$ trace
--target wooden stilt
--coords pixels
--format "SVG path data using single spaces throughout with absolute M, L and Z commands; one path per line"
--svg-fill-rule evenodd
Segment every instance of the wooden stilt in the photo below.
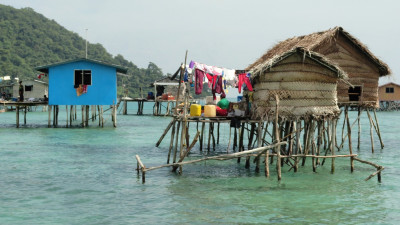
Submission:
M 17 104 L 16 109 L 16 127 L 19 128 L 19 110 L 20 108 Z
M 69 123 L 70 127 L 72 127 L 73 113 L 73 109 L 74 107 L 72 104 L 70 107 L 70 117 L 69 121 L 70 125 Z
M 172 126 L 173 124 L 174 126 L 175 120 L 174 118 L 168 125 L 159 139 L 155 146 L 158 147 L 168 132 Z
M 104 127 L 104 115 L 103 106 L 101 106 L 101 126 Z
M 176 161 L 177 153 L 178 143 L 179 135 L 180 125 L 181 121 L 179 119 L 177 125 L 177 130 L 175 140 L 175 144 L 173 156 L 173 163 L 177 162 Z
M 168 165 L 170 161 L 170 156 L 172 151 L 174 138 L 175 134 L 176 121 L 177 120 L 173 119 L 173 123 L 172 128 L 170 142 L 169 150 L 168 154 L 167 163 Z
M 269 177 L 270 172 L 269 171 L 269 150 L 267 150 L 265 154 L 265 176 L 268 177 Z
M 211 132 L 212 128 L 211 130 L 212 125 L 213 124 L 209 123 L 208 136 L 208 141 L 207 150 L 209 153 L 210 150 L 210 146 L 211 136 Z
M 301 143 L 300 140 L 301 121 L 296 120 L 296 145 L 294 154 L 299 154 L 300 148 Z M 295 157 L 294 168 L 294 172 L 297 172 L 298 168 L 299 157 Z
M 68 128 L 69 121 L 68 112 L 68 105 L 64 106 L 66 107 L 66 128 Z
M 217 144 L 219 144 L 220 130 L 220 122 L 217 122 Z
M 258 136 L 257 143 L 258 141 L 257 145 L 259 149 L 261 146 L 261 142 L 262 142 L 261 138 L 262 132 L 262 122 L 260 121 L 258 122 L 257 135 Z M 258 173 L 259 173 L 260 169 L 260 157 L 257 157 L 256 159 L 256 163 L 255 172 Z
M 215 123 L 211 123 L 212 127 L 211 125 L 212 130 L 211 128 L 212 143 L 213 147 L 213 151 L 215 151 L 215 140 L 214 131 L 214 127 Z
M 50 129 L 51 125 L 51 117 L 52 105 L 48 105 L 48 126 Z
M 85 117 L 84 109 L 84 105 L 81 105 L 82 120 L 82 127 L 85 127 L 85 120 L 84 115 Z
M 330 141 L 331 145 L 330 143 L 331 155 L 334 156 L 335 154 L 335 147 L 334 142 L 336 133 L 335 128 L 336 127 L 335 124 L 335 119 L 332 119 L 331 122 L 331 130 L 332 128 L 330 138 L 331 139 Z M 331 173 L 334 173 L 335 169 L 335 158 L 332 158 L 331 165 Z M 349 139 L 350 141 L 350 138 Z
M 379 139 L 380 141 L 381 149 L 385 148 L 384 147 L 383 141 L 382 140 L 380 131 L 379 124 L 376 113 L 376 109 L 373 109 L 374 115 L 375 120 L 376 124 L 375 128 Z M 380 175 L 381 174 L 377 175 L 380 176 Z
M 248 148 L 247 148 L 248 150 L 252 149 L 252 144 L 254 136 L 255 130 L 255 125 L 256 124 L 252 123 L 249 125 L 251 126 L 250 131 L 248 144 Z M 246 169 L 250 168 L 250 156 L 246 156 L 246 160 L 245 167 Z
M 361 131 L 361 125 L 360 120 L 362 108 L 359 105 L 358 110 L 358 120 L 357 118 L 358 124 L 358 136 L 357 149 L 360 149 Z
M 345 106 L 344 113 L 344 115 L 342 127 L 342 131 L 341 138 L 342 136 L 340 148 L 342 148 L 344 144 L 345 139 L 344 134 L 344 133 L 346 122 L 348 118 L 348 106 Z
M 201 128 L 200 143 L 200 152 L 202 151 L 203 147 L 204 133 L 205 123 L 203 120 Z
M 373 122 L 368 109 L 365 111 L 367 111 L 368 119 L 369 117 L 370 127 L 370 132 L 371 144 L 371 149 L 373 154 L 374 152 L 374 148 L 373 133 Z
M 58 128 L 58 124 L 59 120 L 58 121 L 59 117 L 59 105 L 57 105 L 56 108 L 56 125 Z
M 27 106 L 24 106 L 24 125 L 26 125 L 26 120 L 27 110 Z
M 235 126 L 234 131 L 234 137 L 233 146 L 233 150 L 234 152 L 237 146 L 237 141 L 238 143 L 237 138 L 238 134 L 237 133 L 237 129 Z M 239 136 L 241 136 L 240 129 L 239 131 Z M 239 150 L 237 151 L 240 151 L 240 147 Z

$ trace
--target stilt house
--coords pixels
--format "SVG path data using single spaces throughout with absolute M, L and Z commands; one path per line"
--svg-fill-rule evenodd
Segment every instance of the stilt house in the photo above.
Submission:
M 339 112 L 336 89 L 338 80 L 346 78 L 346 73 L 336 65 L 332 63 L 325 57 L 320 54 L 309 51 L 303 48 L 294 48 L 261 63 L 251 69 L 254 91 L 252 108 L 251 112 L 253 119 L 265 119 L 269 120 L 274 119 L 277 99 L 279 108 L 278 114 L 282 118 L 292 120 L 314 118 L 336 117 Z
M 379 106 L 378 97 L 378 81 L 380 77 L 385 76 L 391 73 L 389 67 L 370 52 L 366 46 L 357 39 L 340 27 L 336 27 L 326 31 L 313 33 L 308 35 L 290 38 L 277 44 L 268 51 L 259 59 L 247 68 L 249 70 L 260 64 L 265 62 L 290 50 L 297 47 L 302 47 L 307 50 L 317 52 L 323 55 L 333 62 L 339 65 L 340 68 L 348 74 L 348 81 L 354 86 L 352 87 L 343 82 L 339 82 L 337 88 L 338 100 L 339 106 L 350 105 L 371 108 L 376 108 Z
M 379 100 L 382 101 L 400 101 L 400 85 L 391 82 L 380 86 L 379 87 Z
M 37 80 L 23 80 L 22 84 L 24 88 L 24 98 L 27 99 L 36 99 L 34 100 L 43 99 L 44 95 L 48 96 L 48 84 L 45 82 Z M 19 94 L 19 84 L 18 82 L 13 85 L 13 96 L 14 98 L 18 98 Z
M 35 69 L 48 74 L 49 84 L 49 105 L 115 105 L 117 102 L 117 72 L 120 73 L 126 74 L 127 68 L 98 61 L 89 59 L 78 59 L 69 61 L 43 66 L 38 67 Z

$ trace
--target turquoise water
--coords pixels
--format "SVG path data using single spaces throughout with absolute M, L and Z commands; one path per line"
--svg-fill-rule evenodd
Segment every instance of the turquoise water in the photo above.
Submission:
M 371 154 L 368 121 L 364 114 L 361 151 L 356 151 L 360 158 L 385 166 L 382 176 L 382 183 L 378 183 L 376 177 L 368 181 L 363 180 L 376 170 L 370 166 L 355 162 L 355 172 L 350 174 L 349 159 L 336 159 L 336 173 L 330 174 L 330 161 L 313 173 L 310 164 L 300 168 L 297 174 L 284 167 L 281 182 L 277 181 L 275 167 L 271 167 L 271 178 L 265 178 L 263 168 L 260 174 L 254 173 L 254 163 L 249 170 L 235 161 L 210 161 L 184 166 L 182 175 L 178 175 L 165 168 L 148 172 L 145 185 L 135 172 L 136 164 L 135 155 L 139 154 L 146 167 L 165 164 L 169 145 L 169 134 L 158 148 L 153 147 L 172 118 L 128 115 L 118 115 L 118 128 L 113 128 L 108 114 L 105 128 L 99 128 L 93 123 L 90 128 L 47 128 L 47 112 L 28 112 L 28 125 L 15 129 L 15 112 L 0 113 L 0 224 L 207 224 L 211 223 L 228 224 L 258 223 L 301 224 L 315 223 L 324 224 L 397 224 L 400 218 L 400 167 L 396 160 L 400 158 L 399 147 L 399 112 L 379 112 L 380 125 L 384 138 L 385 148 L 380 151 L 378 139 L 375 135 L 375 153 Z M 219 153 L 226 150 L 228 135 L 227 128 L 223 125 L 220 144 L 215 151 Z M 201 155 L 196 148 L 190 158 L 197 158 Z M 129 113 L 135 113 L 135 105 L 131 104 Z M 59 125 L 65 124 L 61 111 Z M 351 111 L 351 119 L 355 119 L 357 114 Z M 357 135 L 353 134 L 353 143 L 355 147 Z

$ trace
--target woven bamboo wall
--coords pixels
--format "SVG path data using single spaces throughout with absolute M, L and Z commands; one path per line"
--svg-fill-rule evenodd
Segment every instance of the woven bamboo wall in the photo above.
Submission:
M 254 81 L 254 88 L 252 112 L 252 117 L 255 119 L 270 117 L 275 111 L 276 102 L 273 96 L 278 95 L 279 99 L 279 114 L 281 117 L 296 118 L 311 116 L 317 117 L 322 116 L 335 116 L 339 111 L 337 104 L 337 74 L 324 66 L 308 58 L 303 61 L 303 55 L 299 54 L 294 54 L 280 62 L 259 76 Z
M 331 60 L 339 65 L 348 75 L 348 80 L 351 84 L 362 87 L 362 92 L 360 101 L 361 105 L 364 105 L 372 107 L 379 107 L 378 100 L 378 88 L 379 72 L 375 64 L 355 46 L 342 35 L 339 35 L 334 44 L 328 45 L 317 50 L 316 51 L 324 55 Z M 349 97 L 348 92 L 349 86 L 343 82 L 339 82 L 337 88 L 339 105 L 349 103 Z

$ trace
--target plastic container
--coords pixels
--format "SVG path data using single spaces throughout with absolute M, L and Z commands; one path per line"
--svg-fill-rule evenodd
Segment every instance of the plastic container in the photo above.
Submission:
M 215 117 L 216 115 L 216 106 L 214 105 L 205 105 L 204 108 L 204 116 L 207 117 Z
M 192 104 L 190 107 L 190 116 L 201 116 L 201 105 L 197 104 Z

